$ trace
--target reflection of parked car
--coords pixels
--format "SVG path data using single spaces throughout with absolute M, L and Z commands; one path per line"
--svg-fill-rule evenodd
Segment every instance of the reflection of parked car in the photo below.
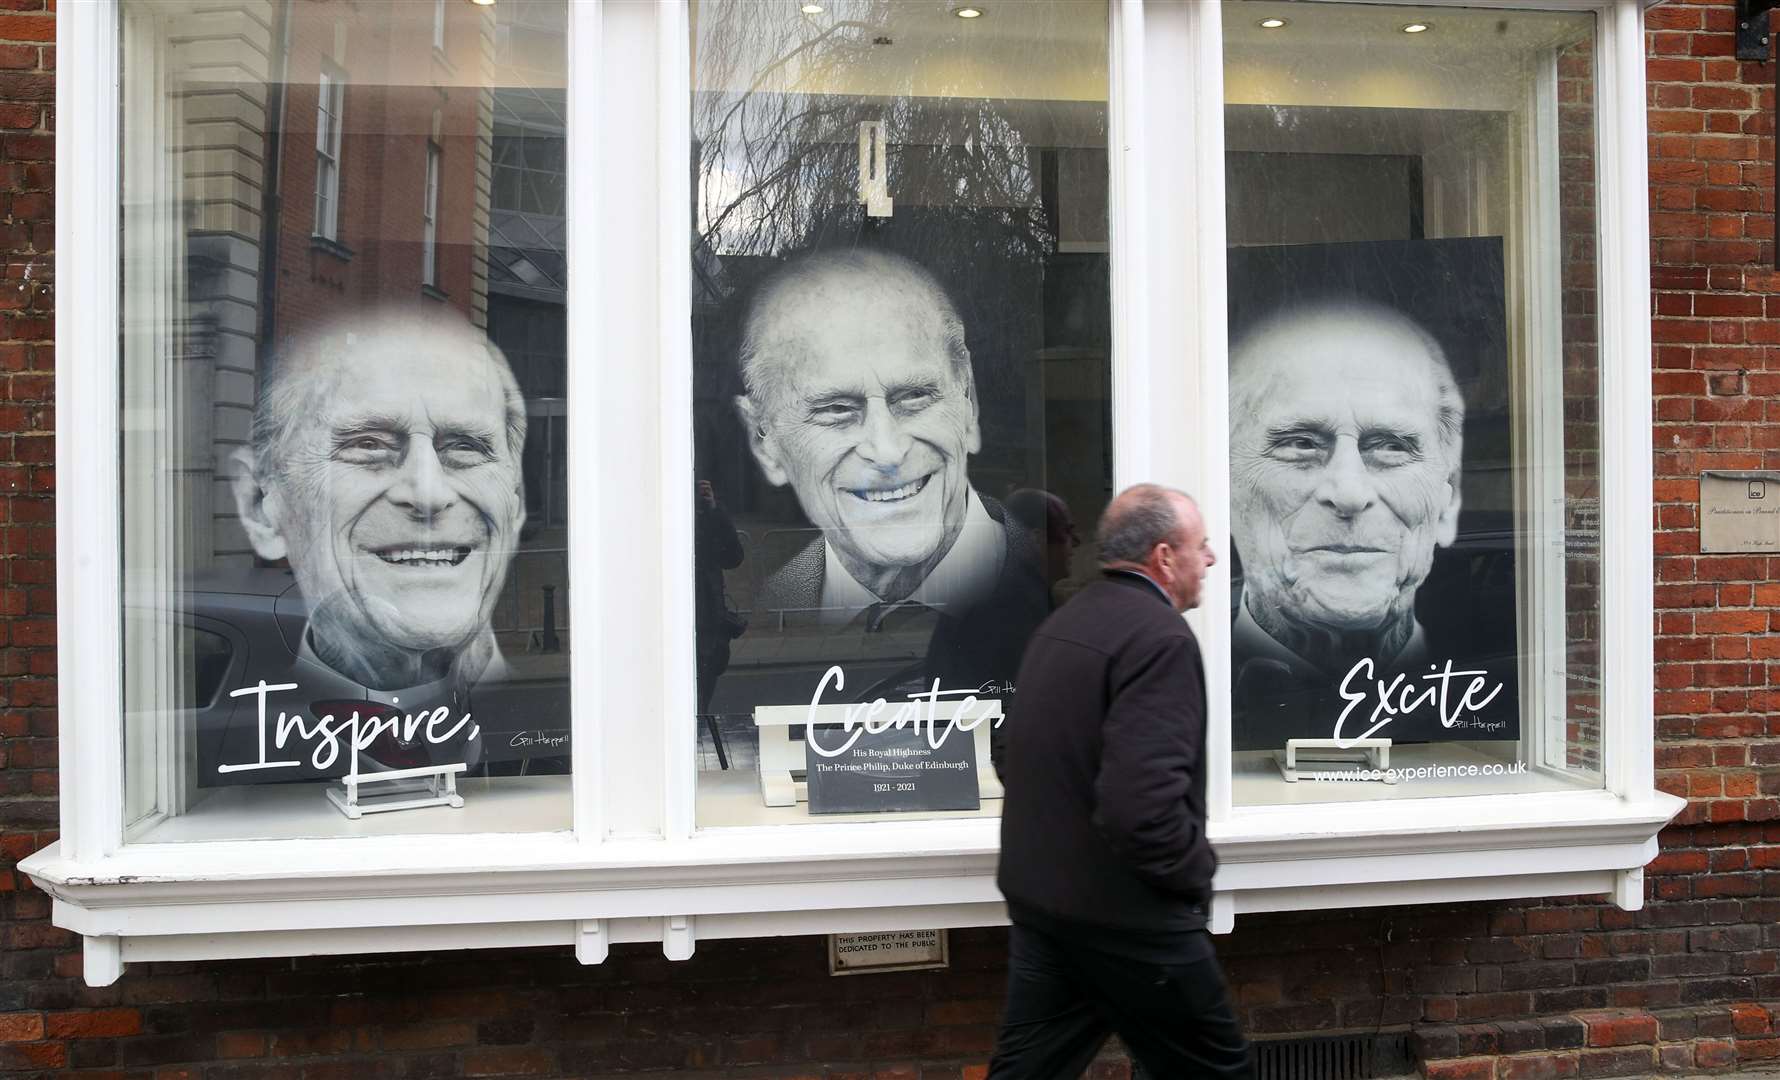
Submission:
M 464 762 L 476 773 L 563 772 L 570 752 L 567 678 L 481 683 L 466 695 L 443 684 L 384 693 L 347 679 L 315 659 L 303 646 L 308 610 L 289 570 L 257 569 L 203 575 L 183 591 L 184 610 L 177 618 L 186 636 L 178 652 L 191 674 L 175 707 L 193 723 L 201 786 L 334 778 L 347 772 L 345 724 L 355 711 L 362 722 L 387 722 L 357 760 L 361 772 Z M 330 756 L 321 721 L 331 715 L 340 732 L 337 751 Z M 295 684 L 294 688 L 256 693 L 262 680 L 269 688 Z M 134 619 L 149 618 L 139 604 Z M 263 696 L 265 724 L 259 719 Z M 456 723 L 468 713 L 470 724 Z

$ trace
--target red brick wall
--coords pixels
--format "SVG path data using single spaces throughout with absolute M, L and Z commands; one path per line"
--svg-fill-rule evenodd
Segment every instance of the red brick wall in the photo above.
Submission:
M 1780 819 L 1780 708 L 1780 624 L 1780 559 L 1699 555 L 1698 476 L 1702 469 L 1780 468 L 1780 275 L 1774 267 L 1773 68 L 1734 59 L 1733 5 L 1666 4 L 1651 13 L 1650 101 L 1654 322 L 1655 448 L 1658 766 L 1659 786 L 1694 798 L 1683 821 L 1766 822 Z M 1658 895 L 1679 895 L 1686 884 L 1661 880 Z M 1717 869 L 1746 869 L 1727 851 Z
M 1658 771 L 1662 787 L 1691 797 L 1681 824 L 1665 832 L 1644 912 L 1571 901 L 1246 917 L 1220 946 L 1246 1022 L 1255 1034 L 1416 1027 L 1439 1076 L 1611 1075 L 1664 1065 L 1707 1067 L 1780 1055 L 1772 1013 L 1736 1003 L 1780 999 L 1780 660 L 1780 560 L 1698 555 L 1696 478 L 1700 468 L 1780 467 L 1780 278 L 1772 268 L 1772 68 L 1732 60 L 1730 0 L 1655 8 L 1650 46 L 1655 319 Z M 48 924 L 49 902 L 12 868 L 55 835 L 51 396 L 53 28 L 43 0 L 0 0 L 0 462 L 0 944 L 0 1073 L 158 1079 L 573 1075 L 667 1069 L 769 1076 L 950 1077 L 981 1074 L 1000 1001 L 1004 935 L 996 930 L 957 932 L 951 971 L 831 979 L 815 938 L 702 944 L 693 960 L 674 965 L 649 946 L 620 947 L 602 967 L 579 967 L 565 948 L 432 957 L 368 957 L 135 965 L 116 986 L 91 990 L 80 983 L 77 941 Z M 1097 1071 L 1124 1074 L 1110 1056 Z

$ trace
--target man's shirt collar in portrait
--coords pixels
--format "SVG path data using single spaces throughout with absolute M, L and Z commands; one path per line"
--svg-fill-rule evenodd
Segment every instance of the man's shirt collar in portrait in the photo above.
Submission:
M 1251 615 L 1245 594 L 1232 629 L 1232 651 L 1239 661 L 1262 659 L 1276 660 L 1286 665 L 1294 678 L 1304 681 L 1313 681 L 1332 676 L 1339 679 L 1346 672 L 1320 672 L 1314 665 L 1285 646 L 1265 631 Z M 1373 657 L 1378 673 L 1402 669 L 1426 656 L 1428 647 L 1425 630 L 1418 618 L 1410 639 L 1394 657 Z
M 333 678 L 350 684 L 361 699 L 397 707 L 404 701 L 414 704 L 446 698 L 456 691 L 469 688 L 482 683 L 504 682 L 510 677 L 510 669 L 498 644 L 492 640 L 492 630 L 486 631 L 490 648 L 487 663 L 472 677 L 459 667 L 437 680 L 408 687 L 390 690 L 379 690 L 366 686 L 339 673 L 318 655 L 312 644 L 309 631 L 305 627 L 298 652 L 299 660 L 316 668 Z
M 1003 527 L 990 517 L 973 488 L 967 492 L 967 506 L 963 528 L 947 554 L 913 593 L 899 603 L 918 603 L 945 612 L 959 612 L 990 595 L 1001 572 L 1006 556 Z M 824 622 L 845 621 L 860 610 L 881 603 L 880 598 L 854 578 L 841 563 L 832 543 L 824 542 L 825 564 L 821 602 Z

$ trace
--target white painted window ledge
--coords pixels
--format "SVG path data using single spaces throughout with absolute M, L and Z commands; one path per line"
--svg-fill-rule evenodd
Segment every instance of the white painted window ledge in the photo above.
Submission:
M 611 941 L 660 941 L 671 957 L 689 957 L 697 939 L 1001 924 L 1007 920 L 994 881 L 998 823 L 992 820 L 710 830 L 686 840 L 622 839 L 583 845 L 570 834 L 494 834 L 136 845 L 89 863 L 65 858 L 56 844 L 25 859 L 20 868 L 54 898 L 54 923 L 88 937 L 88 981 L 110 982 L 126 961 L 572 944 L 584 962 L 599 962 Z M 1255 808 L 1211 828 L 1222 862 L 1215 885 L 1214 930 L 1228 931 L 1236 913 L 1604 893 L 1626 909 L 1642 904 L 1642 868 L 1656 853 L 1656 834 L 1685 803 L 1665 793 L 1630 801 L 1600 791 L 1541 796 L 1471 797 L 1364 805 Z

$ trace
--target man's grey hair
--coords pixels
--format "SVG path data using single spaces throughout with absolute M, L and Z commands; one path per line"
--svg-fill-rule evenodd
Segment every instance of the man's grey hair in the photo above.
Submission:
M 775 270 L 755 288 L 743 318 L 737 361 L 746 395 L 758 405 L 770 404 L 781 387 L 780 366 L 769 362 L 772 358 L 763 348 L 762 338 L 771 316 L 779 307 L 833 279 L 856 278 L 860 287 L 883 292 L 899 291 L 930 306 L 935 318 L 934 333 L 953 366 L 954 373 L 968 389 L 973 383 L 964 325 L 949 295 L 928 270 L 904 256 L 871 249 L 824 250 L 794 258 Z
M 251 426 L 251 442 L 257 473 L 267 477 L 282 475 L 288 443 L 294 431 L 314 417 L 309 380 L 325 370 L 327 363 L 350 359 L 354 349 L 366 341 L 395 337 L 422 343 L 441 343 L 487 359 L 495 372 L 504 400 L 506 442 L 515 465 L 521 460 L 528 427 L 525 399 L 504 353 L 478 329 L 453 319 L 427 318 L 408 310 L 369 312 L 337 320 L 290 342 L 272 357 L 260 381 Z
M 1158 544 L 1172 542 L 1182 527 L 1178 509 L 1182 501 L 1192 502 L 1183 491 L 1156 484 L 1145 483 L 1134 486 L 1117 495 L 1101 515 L 1097 528 L 1098 560 L 1103 565 L 1118 563 L 1143 563 Z
M 1260 391 L 1255 377 L 1265 366 L 1246 345 L 1264 334 L 1297 324 L 1322 320 L 1373 323 L 1405 331 L 1420 343 L 1436 388 L 1437 405 L 1436 426 L 1443 456 L 1449 469 L 1459 469 L 1461 458 L 1465 403 L 1443 347 L 1419 322 L 1393 307 L 1351 296 L 1332 296 L 1278 310 L 1252 326 L 1231 344 L 1230 357 L 1229 395 L 1231 420 L 1254 413 Z

